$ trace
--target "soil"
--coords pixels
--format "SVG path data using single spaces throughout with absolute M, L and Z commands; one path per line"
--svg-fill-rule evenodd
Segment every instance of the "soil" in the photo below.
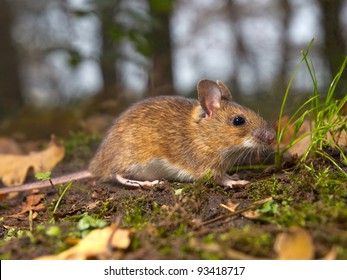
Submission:
M 110 225 L 119 219 L 119 228 L 132 229 L 131 244 L 127 249 L 115 251 L 110 258 L 123 259 L 238 259 L 242 258 L 275 259 L 277 254 L 274 244 L 278 234 L 290 231 L 294 226 L 306 229 L 314 243 L 314 259 L 324 258 L 333 248 L 335 254 L 333 258 L 347 259 L 347 186 L 345 178 L 326 162 L 319 161 L 314 163 L 314 168 L 307 168 L 311 165 L 298 166 L 296 162 L 287 163 L 286 170 L 274 168 L 244 170 L 237 173 L 240 178 L 252 181 L 245 187 L 236 186 L 231 189 L 218 186 L 208 179 L 193 184 L 169 183 L 147 189 L 136 188 L 132 189 L 122 187 L 111 182 L 102 182 L 91 179 L 74 182 L 63 196 L 62 191 L 66 186 L 42 189 L 38 192 L 43 195 L 32 210 L 21 214 L 22 208 L 31 192 L 19 193 L 12 198 L 2 197 L 0 203 L 0 259 L 32 259 L 49 254 L 55 254 L 65 250 L 76 244 L 76 239 L 83 238 L 83 231 L 77 227 L 78 221 L 87 215 L 97 220 L 105 221 L 105 225 Z M 258 216 L 254 218 L 246 217 L 242 214 L 227 216 L 230 211 L 220 204 L 240 203 L 236 209 L 243 209 L 255 202 L 270 197 L 272 201 L 256 207 Z M 65 159 L 57 168 L 58 172 L 65 173 L 85 166 L 81 165 L 81 158 L 70 158 Z M 53 234 L 48 230 L 54 227 L 59 229 L 59 234 Z M 53 210 L 59 198 L 62 198 L 56 211 Z M 86 166 L 90 154 L 82 159 Z M 99 227 L 91 225 L 90 229 Z M 216 217 L 221 217 L 213 222 Z

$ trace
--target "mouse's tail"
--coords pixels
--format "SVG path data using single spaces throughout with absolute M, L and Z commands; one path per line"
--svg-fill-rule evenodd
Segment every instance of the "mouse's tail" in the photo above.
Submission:
M 73 181 L 90 178 L 94 176 L 88 171 L 84 170 L 85 171 L 81 171 L 73 173 L 50 179 L 52 180 L 34 182 L 16 186 L 0 188 L 0 195 L 16 192 L 22 192 L 37 189 L 47 188 L 52 186 L 52 184 L 55 185 L 67 183 Z

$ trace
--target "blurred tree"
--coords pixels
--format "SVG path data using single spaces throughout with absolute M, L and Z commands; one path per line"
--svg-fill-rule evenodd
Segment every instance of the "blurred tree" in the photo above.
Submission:
M 102 98 L 116 97 L 118 93 L 123 87 L 125 77 L 124 70 L 125 63 L 132 63 L 145 70 L 148 76 L 146 95 L 151 96 L 166 94 L 173 94 L 173 87 L 171 49 L 170 20 L 173 4 L 173 0 L 141 0 L 130 2 L 123 0 L 114 1 L 112 0 L 94 0 L 95 7 L 101 23 L 100 27 L 102 46 L 100 53 L 100 64 L 104 86 L 100 96 Z
M 150 96 L 174 93 L 172 52 L 174 47 L 186 58 L 194 57 L 185 64 L 187 76 L 197 79 L 203 75 L 214 76 L 208 66 L 213 59 L 225 61 L 223 54 L 229 52 L 230 61 L 220 66 L 226 80 L 230 81 L 234 92 L 247 93 L 270 90 L 272 85 L 277 93 L 285 84 L 291 69 L 288 64 L 296 60 L 306 41 L 297 44 L 295 40 L 290 41 L 289 35 L 295 36 L 296 28 L 305 25 L 309 26 L 307 19 L 297 20 L 296 16 L 304 9 L 319 5 L 321 13 L 312 12 L 312 18 L 322 17 L 319 28 L 324 31 L 325 37 L 323 41 L 321 57 L 325 60 L 331 74 L 336 73 L 346 52 L 346 41 L 341 13 L 347 5 L 346 0 L 315 0 L 304 4 L 292 0 L 274 1 L 243 1 L 227 0 L 216 2 L 212 0 L 201 2 L 197 0 L 87 0 L 75 1 L 37 0 L 33 1 L 23 0 L 10 1 L 0 0 L 0 34 L 1 38 L 0 67 L 0 114 L 14 110 L 24 102 L 21 93 L 21 82 L 26 101 L 30 99 L 37 103 L 56 105 L 72 96 L 81 96 L 85 92 L 91 93 L 99 84 L 98 76 L 89 84 L 95 86 L 88 92 L 88 85 L 82 88 L 80 77 L 89 78 L 87 71 L 100 71 L 103 85 L 99 97 L 104 98 L 116 98 L 120 94 L 125 94 L 124 88 L 128 88 L 141 90 L 146 87 L 145 95 Z M 172 43 L 173 30 L 180 33 L 182 43 Z M 218 33 L 217 40 L 213 42 L 206 40 L 214 32 Z M 86 68 L 83 62 L 94 60 L 91 68 Z M 11 30 L 14 26 L 15 37 L 11 38 Z M 14 44 L 20 52 L 18 57 L 15 51 Z M 192 23 L 197 25 L 196 29 L 190 27 Z M 20 76 L 18 59 L 22 68 Z M 347 75 L 342 76 L 346 85 Z
M 281 25 L 280 27 L 282 31 L 280 41 L 280 55 L 281 59 L 279 61 L 279 70 L 276 77 L 273 81 L 273 94 L 276 95 L 284 92 L 287 86 L 286 82 L 288 81 L 287 77 L 289 69 L 288 70 L 288 65 L 290 61 L 290 51 L 292 48 L 289 38 L 289 34 L 290 22 L 292 18 L 293 12 L 291 5 L 291 0 L 283 0 L 279 2 L 279 12 L 281 16 Z
M 247 76 L 251 76 L 256 84 L 260 85 L 260 77 L 258 61 L 256 54 L 254 50 L 247 40 L 246 30 L 243 23 L 245 19 L 249 17 L 247 13 L 249 3 L 244 3 L 232 0 L 228 0 L 226 10 L 228 14 L 228 19 L 230 23 L 230 27 L 233 33 L 235 43 L 234 44 L 233 56 L 234 64 L 234 70 L 231 76 L 231 81 L 232 89 L 235 95 L 241 92 L 241 82 L 243 77 L 247 72 Z
M 76 84 L 79 82 L 72 78 L 78 71 L 81 64 L 85 59 L 85 55 L 76 42 L 81 38 L 79 31 L 76 27 L 78 24 L 69 1 L 41 0 L 32 1 L 24 0 L 8 1 L 15 18 L 13 25 L 14 43 L 18 51 L 21 68 L 21 81 L 23 84 L 22 93 L 24 100 L 30 104 L 49 106 L 54 106 L 64 104 L 76 91 Z
M 117 27 L 115 24 L 115 17 L 117 12 L 120 8 L 120 0 L 115 1 L 95 1 L 97 13 L 98 13 L 100 21 L 101 44 L 100 59 L 100 66 L 102 75 L 103 83 L 103 88 L 100 94 L 101 99 L 106 99 L 113 98 L 117 97 L 117 93 L 121 88 L 121 82 L 119 79 L 118 68 L 116 67 L 117 55 L 117 49 L 119 49 L 119 36 L 115 36 L 116 33 L 115 30 Z
M 21 91 L 20 69 L 17 54 L 11 33 L 13 22 L 13 14 L 7 0 L 0 0 L 0 36 L 1 40 L 0 49 L 0 117 L 15 113 L 24 103 Z
M 322 15 L 321 18 L 321 26 L 324 32 L 323 51 L 324 59 L 326 60 L 331 77 L 335 75 L 339 69 L 341 65 L 343 60 L 347 53 L 347 45 L 344 36 L 343 32 L 343 28 L 341 18 L 341 12 L 345 3 L 345 0 L 336 0 L 332 1 L 328 0 L 317 0 L 318 5 L 320 6 Z M 347 76 L 345 73 L 341 78 L 339 86 L 344 88 L 344 91 L 340 93 L 345 95 L 347 87 Z
M 148 2 L 150 15 L 152 18 L 152 27 L 149 35 L 151 52 L 150 57 L 152 66 L 149 70 L 149 76 L 147 96 L 166 95 L 175 94 L 173 82 L 173 73 L 172 69 L 173 65 L 172 60 L 171 31 L 170 23 L 171 15 L 173 11 L 173 0 L 147 0 Z
M 235 42 L 234 69 L 235 69 L 231 75 L 231 84 L 233 89 L 234 95 L 240 92 L 240 82 L 238 74 L 240 69 L 241 65 L 245 65 L 249 57 L 249 53 L 247 47 L 246 47 L 244 38 L 239 19 L 240 19 L 240 10 L 236 2 L 231 0 L 227 2 L 228 21 L 230 21 L 230 25 L 232 30 L 235 37 Z

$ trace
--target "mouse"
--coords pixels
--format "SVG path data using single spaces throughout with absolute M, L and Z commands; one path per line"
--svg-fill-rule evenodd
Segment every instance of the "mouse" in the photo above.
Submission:
M 143 100 L 131 107 L 118 117 L 104 139 L 89 167 L 89 171 L 96 176 L 117 181 L 125 185 L 153 186 L 161 183 L 165 180 L 179 182 L 193 182 L 203 178 L 209 171 L 216 184 L 231 187 L 235 184 L 245 184 L 249 182 L 241 180 L 235 181 L 227 174 L 227 170 L 245 155 L 251 151 L 264 149 L 269 147 L 276 137 L 275 132 L 263 118 L 253 111 L 234 102 L 230 91 L 223 82 L 204 79 L 197 83 L 198 100 L 175 96 L 163 96 Z
M 243 180 L 235 180 L 226 172 L 246 156 L 253 152 L 263 152 L 268 151 L 276 137 L 276 133 L 266 121 L 254 111 L 235 102 L 227 86 L 220 80 L 215 81 L 204 79 L 197 83 L 198 99 L 191 99 L 180 96 L 161 96 L 145 99 L 134 104 L 116 118 L 113 124 L 106 134 L 95 155 L 92 159 L 87 170 L 59 177 L 55 182 L 62 183 L 69 181 L 93 177 L 114 181 L 126 186 L 145 187 L 151 187 L 167 181 L 172 182 L 195 182 L 209 174 L 217 185 L 231 188 L 235 185 L 244 185 L 250 182 Z M 45 183 L 49 186 L 50 182 L 38 182 Z

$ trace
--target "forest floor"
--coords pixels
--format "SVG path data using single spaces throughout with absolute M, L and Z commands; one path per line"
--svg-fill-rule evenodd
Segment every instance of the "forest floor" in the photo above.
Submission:
M 0 203 L 0 259 L 73 258 L 90 259 L 291 259 L 347 259 L 347 187 L 346 178 L 333 166 L 322 160 L 317 160 L 305 165 L 299 164 L 294 160 L 285 164 L 284 170 L 269 166 L 265 169 L 246 169 L 238 172 L 238 177 L 252 181 L 247 185 L 229 189 L 216 186 L 209 179 L 191 184 L 169 183 L 147 189 L 136 188 L 129 189 L 106 182 L 98 182 L 93 179 L 82 180 L 71 185 L 43 189 L 38 192 L 22 192 L 11 198 L 2 196 Z M 57 173 L 69 173 L 77 169 L 86 168 L 88 160 L 96 144 L 85 140 L 84 144 L 77 144 L 79 151 L 73 150 L 57 167 Z M 89 233 L 103 228 L 111 228 L 112 235 L 123 228 L 125 235 L 123 245 L 110 245 L 110 235 L 103 244 L 97 244 L 97 248 L 82 248 L 77 246 L 80 240 Z M 66 254 L 72 248 L 76 248 L 74 252 Z

